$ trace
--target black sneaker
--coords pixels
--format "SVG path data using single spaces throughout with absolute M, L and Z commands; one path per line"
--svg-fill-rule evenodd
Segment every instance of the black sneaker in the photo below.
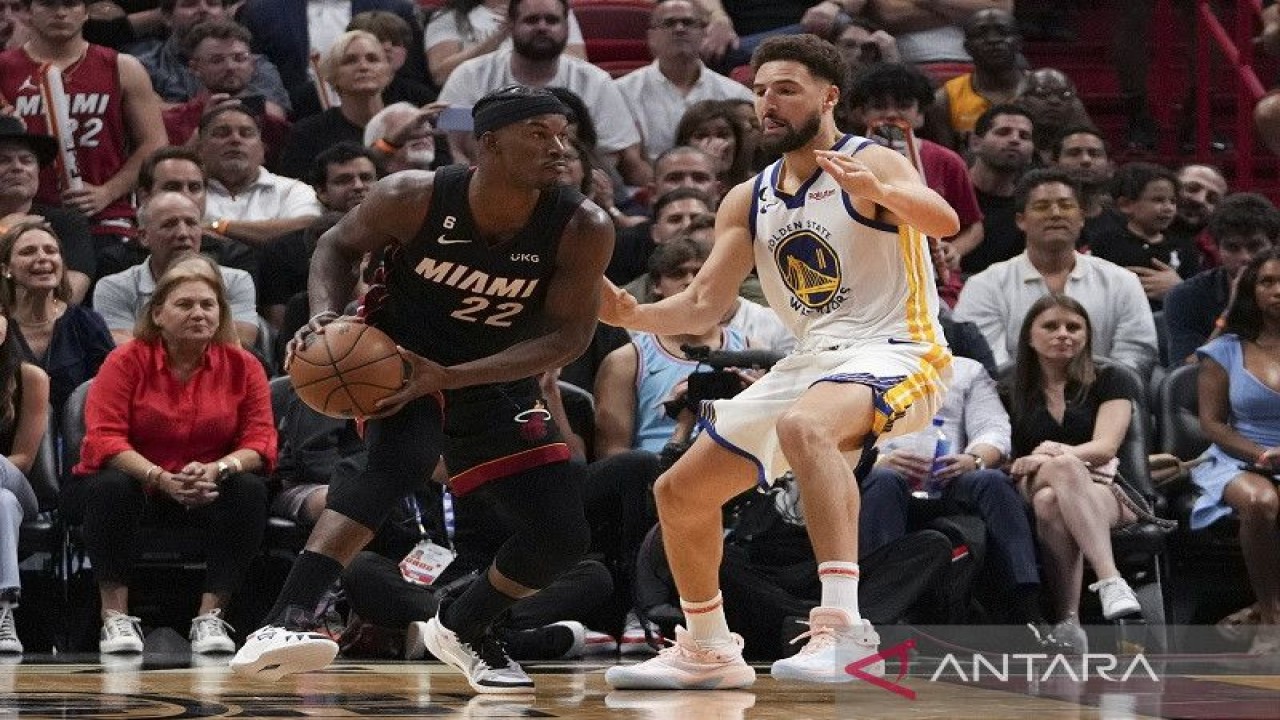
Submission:
M 523 630 L 515 630 L 503 628 L 495 628 L 493 633 L 505 646 L 510 657 L 524 661 L 553 660 L 572 656 L 581 653 L 584 635 L 583 626 L 575 622 L 562 622 L 545 626 Z

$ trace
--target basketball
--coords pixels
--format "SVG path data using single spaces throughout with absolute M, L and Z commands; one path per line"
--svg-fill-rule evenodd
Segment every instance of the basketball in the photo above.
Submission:
M 294 354 L 288 371 L 299 398 L 316 411 L 331 417 L 347 419 L 375 414 L 375 403 L 399 390 L 405 381 L 405 364 L 393 340 L 382 331 L 362 323 L 338 321 L 326 325 L 323 333 L 309 335 L 304 346 Z

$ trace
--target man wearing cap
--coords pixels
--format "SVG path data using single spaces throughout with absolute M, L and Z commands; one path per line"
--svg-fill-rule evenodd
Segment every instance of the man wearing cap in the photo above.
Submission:
M 339 317 L 357 279 L 354 270 L 363 254 L 386 250 L 378 282 L 370 289 L 359 317 L 340 318 L 378 327 L 396 341 L 411 373 L 399 391 L 378 403 L 367 425 L 368 465 L 356 482 L 331 485 L 326 506 L 266 620 L 267 626 L 251 634 L 230 665 L 239 674 L 266 679 L 325 667 L 337 653 L 337 643 L 310 630 L 316 626 L 315 608 L 340 571 L 370 539 L 396 501 L 427 479 L 442 453 L 454 496 L 472 495 L 492 504 L 514 530 L 485 573 L 427 622 L 421 639 L 436 657 L 462 671 L 478 693 L 530 693 L 534 684 L 490 633 L 490 624 L 518 599 L 532 595 L 577 563 L 589 540 L 581 499 L 582 468 L 569 463 L 570 453 L 539 392 L 535 376 L 573 360 L 585 350 L 593 334 L 603 272 L 613 246 L 613 226 L 606 212 L 559 181 L 566 164 L 568 111 L 549 91 L 512 85 L 482 97 L 472 109 L 478 152 L 476 167 L 453 165 L 432 173 L 402 172 L 378 182 L 364 200 L 319 240 L 312 259 L 308 291 L 313 318 L 290 343 L 289 355 Z
M 94 249 L 87 219 L 78 212 L 34 202 L 38 190 L 40 169 L 52 162 L 57 152 L 56 142 L 50 136 L 30 134 L 21 120 L 7 115 L 0 115 L 0 233 L 21 216 L 36 215 L 46 218 L 60 241 L 67 277 L 72 289 L 71 302 L 78 303 L 83 300 L 95 273 Z

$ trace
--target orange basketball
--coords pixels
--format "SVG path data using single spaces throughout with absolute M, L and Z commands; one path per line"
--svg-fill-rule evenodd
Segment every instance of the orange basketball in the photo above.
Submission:
M 328 416 L 346 419 L 374 414 L 376 402 L 400 389 L 406 378 L 406 367 L 394 341 L 382 331 L 362 323 L 338 321 L 326 325 L 323 333 L 309 335 L 306 344 L 294 355 L 288 371 L 299 398 L 316 411 Z

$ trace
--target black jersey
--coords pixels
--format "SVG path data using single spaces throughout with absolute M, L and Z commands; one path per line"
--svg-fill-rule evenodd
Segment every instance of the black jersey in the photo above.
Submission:
M 585 197 L 567 185 L 543 189 L 527 224 L 513 238 L 494 246 L 479 237 L 468 201 L 468 189 L 473 173 L 467 166 L 455 165 L 436 170 L 429 211 L 421 229 L 410 242 L 390 247 L 385 258 L 385 295 L 367 308 L 370 323 L 386 332 L 404 348 L 446 366 L 493 355 L 537 333 L 562 231 Z

